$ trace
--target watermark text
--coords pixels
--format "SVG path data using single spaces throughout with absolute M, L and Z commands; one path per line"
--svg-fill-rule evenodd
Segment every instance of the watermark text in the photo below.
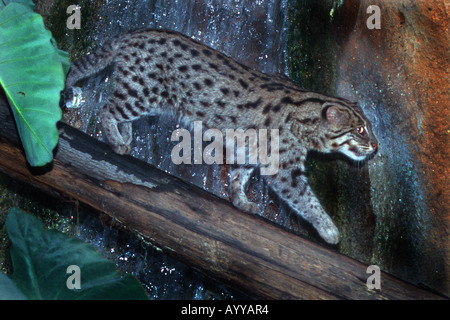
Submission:
M 217 129 L 207 129 L 203 134 L 203 126 L 201 121 L 194 121 L 194 132 L 193 147 L 192 146 L 191 132 L 186 129 L 176 129 L 171 136 L 171 141 L 181 141 L 171 150 L 171 159 L 174 164 L 200 164 L 204 163 L 209 164 L 240 164 L 261 165 L 261 175 L 273 175 L 277 173 L 279 168 L 279 129 L 248 129 L 244 131 L 243 129 L 225 129 L 225 156 L 224 153 L 224 136 L 221 130 Z M 203 141 L 210 143 L 203 149 Z M 270 140 L 267 132 L 270 131 Z M 193 149 L 193 158 L 191 150 Z

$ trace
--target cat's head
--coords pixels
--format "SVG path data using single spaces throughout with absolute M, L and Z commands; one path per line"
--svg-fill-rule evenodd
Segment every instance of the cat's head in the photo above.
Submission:
M 325 103 L 322 107 L 322 121 L 324 131 L 322 135 L 325 142 L 323 152 L 339 152 L 356 161 L 361 161 L 366 159 L 378 150 L 378 143 L 371 129 L 370 123 L 364 115 L 361 108 L 355 104 L 347 104 Z
M 377 151 L 378 147 L 378 143 L 372 132 L 370 123 L 364 115 L 361 108 L 355 104 L 343 99 L 328 97 L 326 99 L 314 97 L 303 100 L 298 104 L 301 109 L 294 112 L 298 117 L 293 117 L 289 116 L 291 124 L 291 131 L 301 142 L 307 149 L 325 153 L 330 153 L 339 152 L 356 161 L 364 161 Z

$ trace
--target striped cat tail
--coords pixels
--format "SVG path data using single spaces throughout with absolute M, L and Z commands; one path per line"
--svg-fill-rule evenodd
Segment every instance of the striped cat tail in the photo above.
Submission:
M 117 50 L 124 35 L 118 35 L 93 52 L 81 58 L 72 64 L 66 79 L 65 88 L 63 95 L 63 102 L 67 108 L 76 108 L 80 107 L 82 99 L 82 93 L 81 88 L 75 86 L 77 82 L 99 72 L 107 67 L 113 61 L 116 56 Z
M 72 64 L 72 65 L 66 79 L 66 89 L 73 87 L 78 81 L 99 72 L 107 67 L 112 61 L 115 58 L 122 36 L 117 36 L 93 52 L 81 58 Z

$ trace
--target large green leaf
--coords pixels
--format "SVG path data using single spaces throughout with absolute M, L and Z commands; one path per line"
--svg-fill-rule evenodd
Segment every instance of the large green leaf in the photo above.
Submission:
M 0 300 L 26 300 L 27 298 L 20 290 L 16 284 L 9 277 L 4 274 L 0 273 Z
M 27 7 L 31 10 L 33 10 L 35 6 L 35 4 L 31 1 L 33 0 L 0 0 L 0 9 L 1 9 L 10 3 L 19 3 Z
M 68 237 L 61 233 L 54 230 L 45 230 L 39 219 L 16 208 L 12 208 L 6 220 L 6 228 L 12 244 L 10 251 L 14 274 L 7 276 L 0 274 L 0 298 L 7 299 L 23 298 L 32 299 L 148 299 L 142 287 L 135 277 L 128 275 L 123 276 L 117 271 L 113 262 L 107 260 L 95 251 L 93 247 L 77 239 Z M 67 272 L 67 268 L 72 265 L 78 266 L 80 271 L 80 289 L 68 289 L 67 280 L 72 274 Z
M 41 15 L 31 12 L 29 1 L 21 1 L 29 6 L 16 3 L 10 3 L 5 7 L 1 3 L 0 8 L 0 84 L 4 89 L 13 112 L 18 130 L 28 161 L 31 166 L 42 166 L 52 161 L 53 157 L 53 151 L 58 141 L 58 135 L 56 124 L 61 118 L 62 113 L 59 107 L 60 92 L 64 87 L 64 73 L 61 61 L 68 58 L 61 55 L 52 42 L 52 35 L 44 26 Z

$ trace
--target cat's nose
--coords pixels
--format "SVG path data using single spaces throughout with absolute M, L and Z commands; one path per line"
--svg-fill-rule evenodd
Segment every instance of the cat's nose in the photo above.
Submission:
M 377 143 L 373 143 L 371 144 L 374 150 L 377 150 L 378 146 Z

